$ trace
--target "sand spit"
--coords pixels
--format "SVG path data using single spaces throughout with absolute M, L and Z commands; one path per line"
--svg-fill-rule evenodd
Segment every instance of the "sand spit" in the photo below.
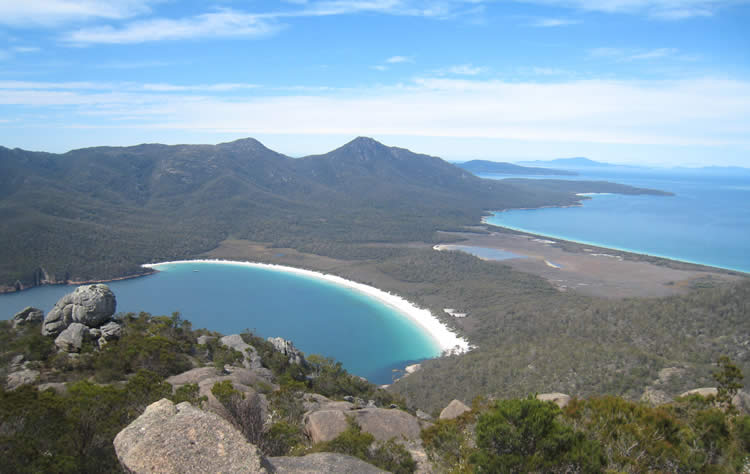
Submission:
M 443 355 L 464 353 L 471 349 L 468 341 L 451 332 L 449 328 L 438 320 L 430 311 L 419 307 L 399 296 L 384 291 L 374 287 L 349 280 L 333 275 L 293 267 L 271 264 L 211 259 L 197 259 L 155 263 L 142 265 L 142 267 L 158 270 L 159 266 L 172 264 L 195 263 L 211 263 L 260 268 L 291 273 L 326 281 L 344 287 L 349 288 L 371 297 L 389 306 L 421 327 L 437 344 Z

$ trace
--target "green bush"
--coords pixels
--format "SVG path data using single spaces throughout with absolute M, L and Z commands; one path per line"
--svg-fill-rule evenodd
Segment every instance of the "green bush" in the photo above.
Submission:
M 561 410 L 552 403 L 539 401 L 533 398 L 521 400 L 508 400 L 497 402 L 486 412 L 479 416 L 476 428 L 476 440 L 478 449 L 470 458 L 478 472 L 528 472 L 532 471 L 555 472 L 599 472 L 606 463 L 601 448 L 597 443 L 587 440 L 584 435 L 563 424 L 558 419 Z

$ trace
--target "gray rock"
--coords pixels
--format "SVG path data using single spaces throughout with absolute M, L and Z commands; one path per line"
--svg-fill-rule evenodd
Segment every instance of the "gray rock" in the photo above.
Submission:
M 62 297 L 44 319 L 42 334 L 52 336 L 57 335 L 74 322 L 80 323 L 90 327 L 98 327 L 107 322 L 115 312 L 116 306 L 115 296 L 107 285 L 99 284 L 79 286 L 73 292 Z
M 286 356 L 287 356 L 290 364 L 307 365 L 307 363 L 302 352 L 295 348 L 292 342 L 279 337 L 269 337 L 267 340 L 280 352 Z
M 23 354 L 18 354 L 13 357 L 9 363 L 8 370 L 9 368 L 9 372 L 13 372 L 21 370 L 23 368 L 23 364 L 24 358 Z
M 417 418 L 406 412 L 396 409 L 372 408 L 359 409 L 352 412 L 355 421 L 364 431 L 373 435 L 377 440 L 386 441 L 394 437 L 398 439 L 405 438 L 411 440 L 419 439 L 421 430 L 421 426 Z
M 750 394 L 741 390 L 732 398 L 732 405 L 744 413 L 750 413 Z M 706 398 L 718 396 L 718 389 L 715 387 L 704 387 L 686 391 L 679 395 L 679 397 L 685 397 L 691 395 L 700 395 Z
M 215 367 L 199 367 L 187 371 L 167 378 L 166 381 L 172 385 L 175 389 L 181 386 L 194 383 L 197 384 L 203 380 L 210 378 L 218 377 L 219 375 Z
M 665 392 L 661 390 L 655 389 L 651 387 L 647 387 L 641 397 L 640 401 L 648 404 L 654 406 L 662 405 L 673 401 L 671 397 Z
M 59 394 L 65 394 L 67 390 L 67 387 L 65 383 L 57 382 L 47 383 L 41 384 L 37 386 L 38 390 L 41 391 L 51 389 Z
M 704 387 L 702 388 L 698 388 L 686 391 L 681 394 L 680 393 L 680 397 L 684 397 L 692 395 L 700 395 L 707 398 L 711 396 L 715 397 L 718 393 L 717 388 L 713 387 Z
M 442 410 L 439 416 L 439 419 L 452 419 L 456 418 L 466 412 L 471 411 L 471 408 L 466 405 L 462 402 L 458 400 L 454 399 Z
M 39 379 L 40 373 L 39 371 L 28 369 L 18 371 L 8 374 L 6 384 L 6 388 L 9 390 L 13 390 L 23 385 L 27 385 L 33 384 Z
M 426 421 L 430 421 L 433 419 L 431 415 L 419 409 L 416 410 L 416 415 L 418 419 Z
M 117 456 L 126 471 L 139 474 L 152 473 L 263 473 L 268 471 L 262 466 L 262 458 L 256 447 L 248 442 L 230 423 L 215 414 L 202 411 L 185 402 L 175 405 L 167 399 L 163 399 L 148 406 L 142 415 L 121 431 L 114 439 L 114 445 Z
M 555 403 L 558 407 L 563 408 L 568 404 L 571 398 L 569 395 L 561 393 L 546 393 L 544 394 L 539 394 L 536 396 L 537 400 L 543 401 L 547 401 Z
M 90 328 L 89 330 L 89 334 L 92 339 L 97 339 L 101 338 L 102 334 L 102 333 L 101 329 L 95 328 Z
M 317 474 L 321 473 L 338 474 L 378 474 L 386 472 L 357 458 L 343 454 L 333 453 L 315 453 L 300 457 L 288 456 L 267 458 L 268 462 L 276 472 L 288 474 Z
M 348 425 L 346 414 L 340 410 L 319 410 L 305 415 L 304 420 L 305 431 L 310 438 L 313 444 L 332 440 L 347 429 Z
M 201 345 L 205 345 L 206 344 L 210 341 L 214 340 L 217 338 L 214 336 L 204 335 L 197 337 L 197 344 Z
M 121 338 L 122 333 L 122 328 L 117 322 L 111 321 L 98 328 L 101 332 L 101 337 L 108 341 Z
M 302 400 L 303 406 L 306 412 L 325 410 L 336 410 L 347 411 L 354 408 L 354 404 L 344 401 L 333 401 L 322 395 L 313 393 L 307 393 L 303 395 Z
M 68 352 L 80 352 L 83 342 L 90 337 L 87 326 L 83 324 L 74 322 L 70 324 L 67 328 L 60 333 L 55 340 L 55 345 L 61 350 Z
M 244 355 L 243 366 L 247 369 L 257 369 L 262 367 L 261 359 L 255 348 L 245 342 L 240 335 L 235 334 L 222 337 L 219 341 L 223 345 L 238 351 Z
M 44 315 L 43 311 L 37 308 L 31 307 L 27 307 L 13 316 L 12 322 L 13 328 L 16 328 L 23 325 L 41 323 L 44 319 Z
M 305 431 L 314 443 L 325 441 L 330 441 L 347 429 L 348 423 L 347 416 L 351 418 L 365 432 L 372 434 L 377 440 L 386 441 L 392 438 L 414 440 L 419 438 L 421 427 L 417 418 L 403 411 L 395 409 L 370 408 L 349 411 L 335 410 L 323 410 L 307 413 L 304 418 Z

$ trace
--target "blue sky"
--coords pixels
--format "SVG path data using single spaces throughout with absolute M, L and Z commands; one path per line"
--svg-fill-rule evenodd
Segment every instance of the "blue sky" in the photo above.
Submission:
M 610 162 L 658 165 L 750 165 L 750 0 L 365 0 L 209 1 L 183 2 L 164 0 L 0 0 L 0 146 L 58 152 L 94 145 L 131 145 L 146 142 L 175 143 L 217 143 L 251 135 L 277 151 L 294 156 L 328 151 L 359 135 L 371 136 L 387 144 L 456 160 L 480 158 L 504 161 L 579 156 Z

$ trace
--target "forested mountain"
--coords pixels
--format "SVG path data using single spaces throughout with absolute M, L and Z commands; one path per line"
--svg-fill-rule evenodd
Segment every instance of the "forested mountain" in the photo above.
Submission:
M 483 160 L 473 160 L 461 163 L 456 163 L 457 166 L 473 173 L 487 173 L 508 174 L 531 175 L 557 175 L 574 176 L 578 174 L 574 172 L 557 169 L 544 168 L 535 166 L 522 166 L 505 162 L 498 162 Z
M 250 138 L 217 145 L 175 145 L 147 144 L 129 147 L 96 147 L 55 154 L 0 148 L 0 287 L 25 287 L 45 281 L 98 280 L 143 272 L 139 265 L 149 261 L 189 257 L 207 251 L 229 236 L 300 248 L 321 242 L 330 247 L 340 243 L 375 242 L 433 241 L 435 230 L 449 230 L 476 224 L 486 210 L 573 203 L 578 199 L 570 190 L 542 182 L 507 182 L 481 179 L 441 159 L 387 146 L 362 136 L 327 154 L 294 159 L 275 152 Z M 573 183 L 576 192 L 590 191 L 591 183 Z

